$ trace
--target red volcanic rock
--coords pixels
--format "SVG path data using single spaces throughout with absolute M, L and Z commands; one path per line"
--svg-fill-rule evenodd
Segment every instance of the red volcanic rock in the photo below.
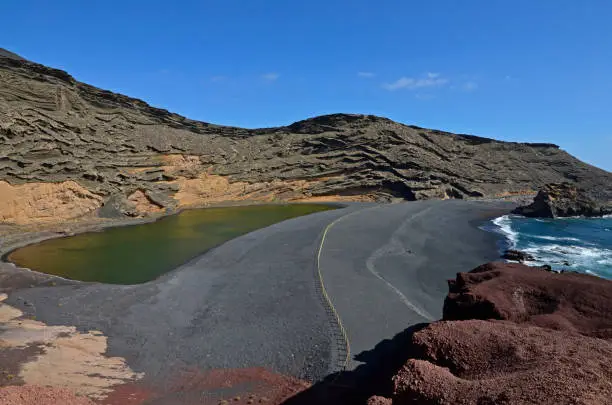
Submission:
M 392 400 L 390 399 L 379 396 L 373 396 L 368 399 L 367 404 L 368 405 L 392 405 Z
M 0 405 L 91 405 L 95 403 L 84 397 L 80 397 L 68 389 L 56 387 L 44 387 L 32 385 L 24 385 L 22 386 L 10 386 L 0 388 Z
M 486 319 L 508 320 L 518 323 L 524 323 L 606 339 L 612 338 L 612 281 L 577 273 L 556 273 L 520 264 L 502 263 L 495 262 L 483 265 L 467 273 L 458 273 L 456 280 L 449 280 L 449 293 L 444 304 L 443 320 Z
M 612 356 L 612 342 L 601 339 L 568 334 L 560 331 L 502 321 L 462 321 L 437 322 L 415 334 L 413 344 L 420 349 L 422 359 L 410 359 L 393 379 L 395 387 L 392 403 L 449 404 L 597 404 L 612 403 L 612 371 L 609 366 Z
M 458 273 L 456 280 L 449 281 L 449 293 L 444 304 L 444 320 L 433 323 L 412 335 L 411 344 L 404 349 L 412 356 L 393 377 L 393 391 L 389 398 L 371 397 L 368 404 L 471 404 L 478 405 L 503 404 L 612 404 L 612 281 L 575 273 L 556 273 L 519 264 L 489 263 L 466 273 Z

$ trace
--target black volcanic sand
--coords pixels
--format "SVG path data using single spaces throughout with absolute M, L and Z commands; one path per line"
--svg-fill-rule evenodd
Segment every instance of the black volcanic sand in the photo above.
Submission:
M 335 219 L 345 216 L 328 231 L 321 255 L 321 270 L 330 296 L 342 319 L 351 343 L 351 357 L 404 330 L 408 325 L 440 317 L 447 279 L 497 257 L 497 235 L 477 229 L 487 219 L 509 211 L 514 204 L 501 202 L 451 201 L 425 201 L 390 205 L 352 204 L 346 208 L 292 219 L 248 234 L 228 242 L 152 282 L 131 286 L 67 282 L 63 285 L 17 289 L 11 293 L 7 302 L 28 314 L 36 307 L 36 318 L 48 324 L 75 325 L 81 329 L 96 329 L 108 336 L 108 355 L 125 357 L 133 370 L 146 373 L 144 381 L 162 388 L 171 375 L 183 369 L 243 368 L 261 366 L 280 373 L 315 381 L 336 370 L 346 352 L 346 347 L 331 335 L 338 329 L 331 324 L 316 282 L 316 258 L 323 231 Z

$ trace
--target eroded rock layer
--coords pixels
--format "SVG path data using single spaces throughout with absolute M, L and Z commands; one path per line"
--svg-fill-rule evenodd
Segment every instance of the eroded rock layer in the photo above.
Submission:
M 506 143 L 479 137 L 454 134 L 399 124 L 388 119 L 366 115 L 335 114 L 301 121 L 285 127 L 249 130 L 194 121 L 149 105 L 142 101 L 99 89 L 77 81 L 65 72 L 29 62 L 5 51 L 0 56 L 0 179 L 14 187 L 23 184 L 55 183 L 61 186 L 71 181 L 101 199 L 103 216 L 121 215 L 142 216 L 178 207 L 232 200 L 281 201 L 326 199 L 347 200 L 406 199 L 488 197 L 534 192 L 546 183 L 569 181 L 599 193 L 598 197 L 609 200 L 611 195 L 612 174 L 583 163 L 551 144 Z M 60 217 L 79 217 L 100 201 L 94 196 L 84 209 L 82 198 L 64 208 Z M 3 222 L 20 222 L 31 200 L 25 198 L 12 203 L 11 214 L 4 214 Z M 33 221 L 47 216 L 45 212 L 32 214 Z M 49 206 L 57 205 L 56 197 L 48 196 Z

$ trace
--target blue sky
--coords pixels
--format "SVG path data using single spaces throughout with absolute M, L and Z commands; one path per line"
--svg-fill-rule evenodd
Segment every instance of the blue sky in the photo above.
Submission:
M 385 116 L 408 124 L 516 141 L 553 142 L 589 162 L 612 172 L 612 3 L 608 0 L 437 0 L 426 1 L 358 0 L 318 0 L 112 1 L 100 2 L 4 0 L 2 6 L 3 22 L 0 26 L 1 46 L 29 59 L 66 70 L 79 80 L 135 97 L 195 119 L 222 124 L 249 127 L 277 126 L 316 115 L 338 112 L 368 113 Z

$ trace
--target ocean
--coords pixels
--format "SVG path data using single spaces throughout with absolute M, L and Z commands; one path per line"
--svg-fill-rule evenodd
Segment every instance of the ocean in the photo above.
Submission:
M 528 253 L 534 257 L 534 261 L 524 263 L 535 266 L 547 264 L 556 270 L 565 270 L 582 272 L 608 279 L 612 279 L 612 217 L 596 218 L 583 218 L 579 217 L 554 219 L 527 218 L 513 215 L 507 215 L 494 219 L 489 229 L 502 234 L 506 237 L 506 242 L 501 249 L 515 249 Z

